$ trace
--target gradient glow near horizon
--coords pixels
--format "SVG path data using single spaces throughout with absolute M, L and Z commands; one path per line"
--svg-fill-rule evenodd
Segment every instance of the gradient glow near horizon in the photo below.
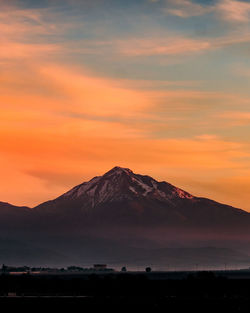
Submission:
M 19 205 L 34 206 L 43 201 L 56 197 L 73 186 L 105 172 L 115 166 L 128 167 L 136 173 L 147 174 L 159 180 L 165 180 L 195 195 L 207 197 L 250 211 L 250 5 L 250 1 L 222 0 L 67 0 L 35 0 L 6 1 L 0 0 L 0 172 L 0 200 Z

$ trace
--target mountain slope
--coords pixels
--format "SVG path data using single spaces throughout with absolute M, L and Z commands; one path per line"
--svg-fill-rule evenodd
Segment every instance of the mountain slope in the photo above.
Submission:
M 1 202 L 0 200 L 0 214 L 8 214 L 12 213 L 11 214 L 15 212 L 15 213 L 26 212 L 29 210 L 30 210 L 30 208 L 25 206 L 17 206 L 10 204 L 6 202 Z
M 15 206 L 5 202 L 0 202 L 0 225 L 4 223 L 6 222 L 4 221 L 12 221 L 12 223 L 18 222 L 20 223 L 22 219 L 29 215 L 31 213 L 31 209 L 27 207 L 23 206 Z

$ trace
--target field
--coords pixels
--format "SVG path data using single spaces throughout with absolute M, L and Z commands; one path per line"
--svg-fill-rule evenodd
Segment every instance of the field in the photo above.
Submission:
M 249 312 L 250 304 L 250 271 L 222 271 L 220 272 L 178 272 L 164 273 L 156 272 L 146 273 L 142 272 L 112 273 L 103 273 L 55 275 L 8 275 L 4 274 L 0 276 L 0 305 L 14 306 L 28 308 L 36 307 L 43 308 L 54 305 L 60 308 L 76 309 L 80 305 L 82 309 L 105 309 L 114 310 L 147 309 L 171 312 L 182 312 L 189 309 L 193 312 L 211 312 L 215 310 L 222 310 L 228 312 Z

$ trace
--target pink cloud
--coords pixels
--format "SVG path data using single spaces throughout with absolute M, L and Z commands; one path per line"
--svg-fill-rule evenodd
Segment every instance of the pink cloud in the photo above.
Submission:
M 166 14 L 175 16 L 183 18 L 189 18 L 195 16 L 200 16 L 204 15 L 208 13 L 213 13 L 224 20 L 231 22 L 236 22 L 245 23 L 249 22 L 250 16 L 250 3 L 242 1 L 230 0 L 219 0 L 213 5 L 204 5 L 196 3 L 190 0 L 166 0 L 166 5 L 163 10 Z
M 240 22 L 245 23 L 250 21 L 250 3 L 245 2 L 241 1 L 229 0 L 223 0 L 219 1 L 216 7 L 216 11 L 219 13 L 222 18 L 230 22 Z

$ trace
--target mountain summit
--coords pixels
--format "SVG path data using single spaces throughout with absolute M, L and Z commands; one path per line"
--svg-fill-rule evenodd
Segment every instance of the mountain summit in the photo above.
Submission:
M 69 199 L 74 200 L 84 198 L 82 199 L 90 198 L 91 206 L 93 207 L 106 202 L 110 202 L 143 198 L 150 199 L 156 199 L 160 201 L 165 201 L 170 202 L 178 198 L 184 198 L 191 199 L 194 197 L 188 193 L 165 182 L 158 182 L 154 179 L 152 177 L 135 174 L 129 169 L 116 166 L 102 176 L 95 177 L 88 182 L 79 185 L 67 192 L 62 197 L 65 199 Z

